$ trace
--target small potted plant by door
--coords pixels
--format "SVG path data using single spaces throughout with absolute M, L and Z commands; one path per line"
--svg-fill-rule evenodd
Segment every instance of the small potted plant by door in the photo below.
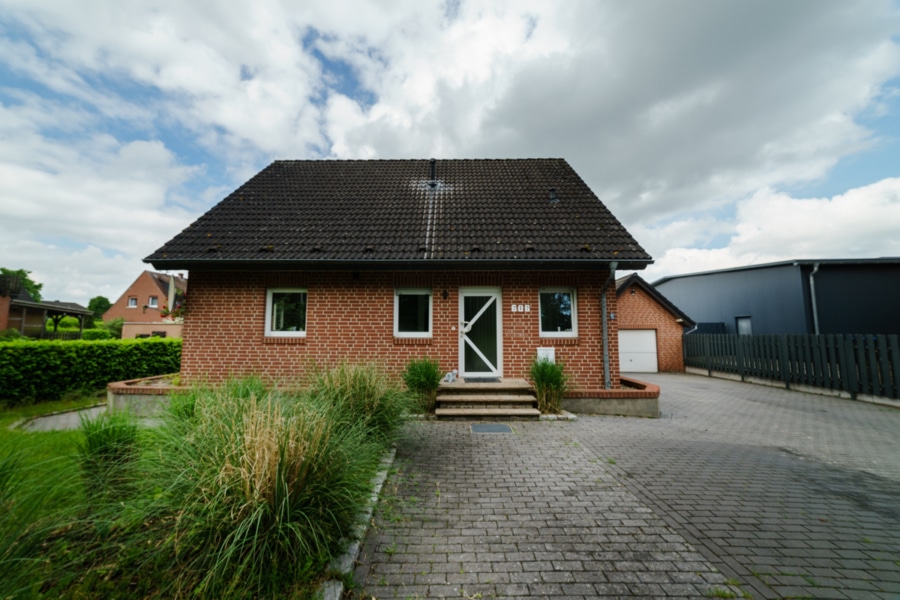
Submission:
M 554 362 L 546 358 L 534 358 L 530 370 L 530 376 L 536 392 L 539 410 L 543 413 L 558 414 L 561 410 L 561 400 L 568 388 L 568 376 L 565 372 L 563 362 Z
M 437 392 L 442 378 L 438 362 L 426 357 L 412 360 L 407 364 L 402 377 L 409 390 L 417 396 L 424 413 L 430 413 L 434 411 Z

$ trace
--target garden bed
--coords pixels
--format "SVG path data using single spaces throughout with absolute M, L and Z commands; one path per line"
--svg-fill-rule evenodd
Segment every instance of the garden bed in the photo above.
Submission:
M 617 389 L 595 391 L 584 397 L 579 397 L 576 393 L 566 397 L 562 400 L 562 409 L 578 414 L 615 415 L 654 418 L 659 418 L 659 397 L 660 391 L 659 386 L 628 377 L 620 377 L 621 387 Z
M 107 405 L 110 410 L 117 410 L 126 409 L 139 416 L 154 416 L 159 415 L 167 404 L 170 396 L 174 392 L 188 390 L 189 386 L 179 385 L 180 374 L 169 374 L 111 383 L 107 385 Z

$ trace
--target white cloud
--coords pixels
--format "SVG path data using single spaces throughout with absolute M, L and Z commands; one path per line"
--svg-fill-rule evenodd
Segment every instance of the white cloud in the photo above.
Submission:
M 593 189 L 669 272 L 727 266 L 810 253 L 853 256 L 896 254 L 896 184 L 887 180 L 826 199 L 795 199 L 778 192 L 787 185 L 820 180 L 843 158 L 885 142 L 882 134 L 861 124 L 859 115 L 886 115 L 896 101 L 888 87 L 900 74 L 900 10 L 892 0 L 722 3 L 714 0 L 668 2 L 477 0 L 437 3 L 402 0 L 390 4 L 335 0 L 327 3 L 267 0 L 243 2 L 0 0 L 0 65 L 14 80 L 0 88 L 0 174 L 6 189 L 0 212 L 3 258 L 24 256 L 51 279 L 92 280 L 83 273 L 49 268 L 79 256 L 116 273 L 127 263 L 136 271 L 116 284 L 128 285 L 142 266 L 138 261 L 271 159 L 331 156 L 350 158 L 559 156 L 567 158 Z M 770 216 L 776 212 L 801 223 L 788 225 Z M 853 224 L 840 233 L 830 220 Z
M 768 189 L 760 190 L 751 197 L 738 203 L 736 216 L 727 227 L 720 221 L 715 227 L 720 234 L 727 232 L 729 238 L 725 246 L 713 248 L 690 247 L 701 240 L 691 233 L 709 231 L 711 226 L 694 221 L 679 221 L 663 227 L 642 229 L 641 233 L 655 246 L 669 248 L 658 255 L 656 263 L 646 270 L 644 276 L 651 281 L 667 275 L 695 272 L 796 259 L 900 257 L 900 178 L 890 178 L 828 198 L 796 198 Z

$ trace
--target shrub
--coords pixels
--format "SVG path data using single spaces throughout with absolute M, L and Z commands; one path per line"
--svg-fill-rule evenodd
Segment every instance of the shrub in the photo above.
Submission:
M 122 331 L 124 323 L 124 318 L 117 318 L 102 323 L 102 327 L 107 330 L 110 334 L 112 338 L 117 339 L 121 339 L 122 335 Z
M 104 329 L 87 329 L 82 332 L 82 339 L 87 341 L 106 340 L 112 339 L 112 335 L 108 330 Z
M 353 531 L 361 504 L 370 492 L 370 480 L 376 469 L 382 450 L 369 439 L 364 423 L 349 424 L 334 417 L 335 405 L 266 391 L 257 380 L 241 380 L 214 390 L 197 390 L 169 416 L 157 433 L 160 452 L 152 457 L 153 478 L 165 492 L 159 497 L 162 513 L 176 515 L 175 534 L 168 537 L 175 570 L 168 574 L 175 590 L 187 591 L 190 597 L 273 597 L 290 585 L 321 571 Z M 182 409 L 190 404 L 190 415 Z
M 9 328 L 0 332 L 0 342 L 5 341 L 9 341 L 18 340 L 22 337 L 19 331 L 13 328 Z
M 408 363 L 402 376 L 404 382 L 410 391 L 417 395 L 423 411 L 427 413 L 434 411 L 436 396 L 442 377 L 438 362 L 426 357 L 412 360 Z
M 45 328 L 49 331 L 53 331 L 54 329 L 61 330 L 80 330 L 81 324 L 77 317 L 69 316 L 64 316 L 59 321 L 55 329 L 52 321 L 48 321 Z M 92 325 L 92 322 L 87 324 L 87 319 L 85 324 Z
M 561 400 L 568 387 L 568 376 L 564 371 L 564 364 L 552 362 L 546 359 L 536 360 L 531 363 L 530 375 L 536 391 L 539 409 L 544 413 L 559 413 L 561 409 Z
M 373 365 L 351 365 L 343 364 L 327 372 L 316 374 L 306 393 L 312 402 L 324 402 L 336 408 L 336 417 L 348 424 L 360 423 L 364 424 L 372 438 L 384 445 L 391 443 L 397 437 L 403 416 L 413 408 L 415 400 L 411 395 L 391 383 L 383 372 Z
M 141 340 L 75 341 L 48 341 L 40 343 L 0 343 L 0 399 L 5 399 L 10 406 L 33 400 L 56 400 L 69 391 L 95 389 L 111 382 L 176 372 L 180 370 L 181 339 L 155 339 Z

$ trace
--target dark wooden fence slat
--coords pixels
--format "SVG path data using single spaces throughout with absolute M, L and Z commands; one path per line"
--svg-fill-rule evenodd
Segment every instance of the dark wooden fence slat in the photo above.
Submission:
M 847 360 L 848 391 L 850 392 L 852 398 L 855 400 L 860 390 L 860 374 L 861 370 L 859 358 L 859 355 L 856 349 L 858 343 L 854 336 L 848 335 L 845 339 L 845 353 Z
M 838 361 L 834 343 L 834 334 L 829 333 L 825 337 L 825 345 L 826 349 L 825 362 L 827 366 L 827 374 L 826 383 L 829 389 L 836 390 L 841 389 L 840 380 L 838 376 Z
M 779 343 L 781 354 L 780 361 L 781 377 L 784 382 L 787 389 L 790 389 L 791 382 L 789 368 L 788 340 L 786 336 L 780 336 Z
M 712 370 L 711 363 L 711 355 L 710 348 L 711 340 L 709 336 L 704 337 L 704 345 L 706 357 L 706 365 L 709 377 L 711 375 Z
M 865 336 L 854 336 L 856 351 L 858 378 L 858 393 L 866 394 L 870 393 L 868 363 L 866 355 L 865 342 Z
M 888 335 L 888 344 L 890 348 L 890 359 L 891 377 L 893 388 L 893 398 L 900 399 L 900 336 L 896 335 Z
M 878 363 L 875 345 L 874 336 L 870 335 L 866 335 L 864 339 L 866 347 L 868 364 L 870 372 L 870 389 L 869 393 L 873 395 L 881 395 L 880 383 L 878 375 Z
M 880 394 L 886 397 L 893 397 L 893 387 L 890 375 L 890 371 L 888 359 L 888 349 L 886 336 L 878 336 L 876 341 L 879 360 L 878 363 L 879 368 Z

